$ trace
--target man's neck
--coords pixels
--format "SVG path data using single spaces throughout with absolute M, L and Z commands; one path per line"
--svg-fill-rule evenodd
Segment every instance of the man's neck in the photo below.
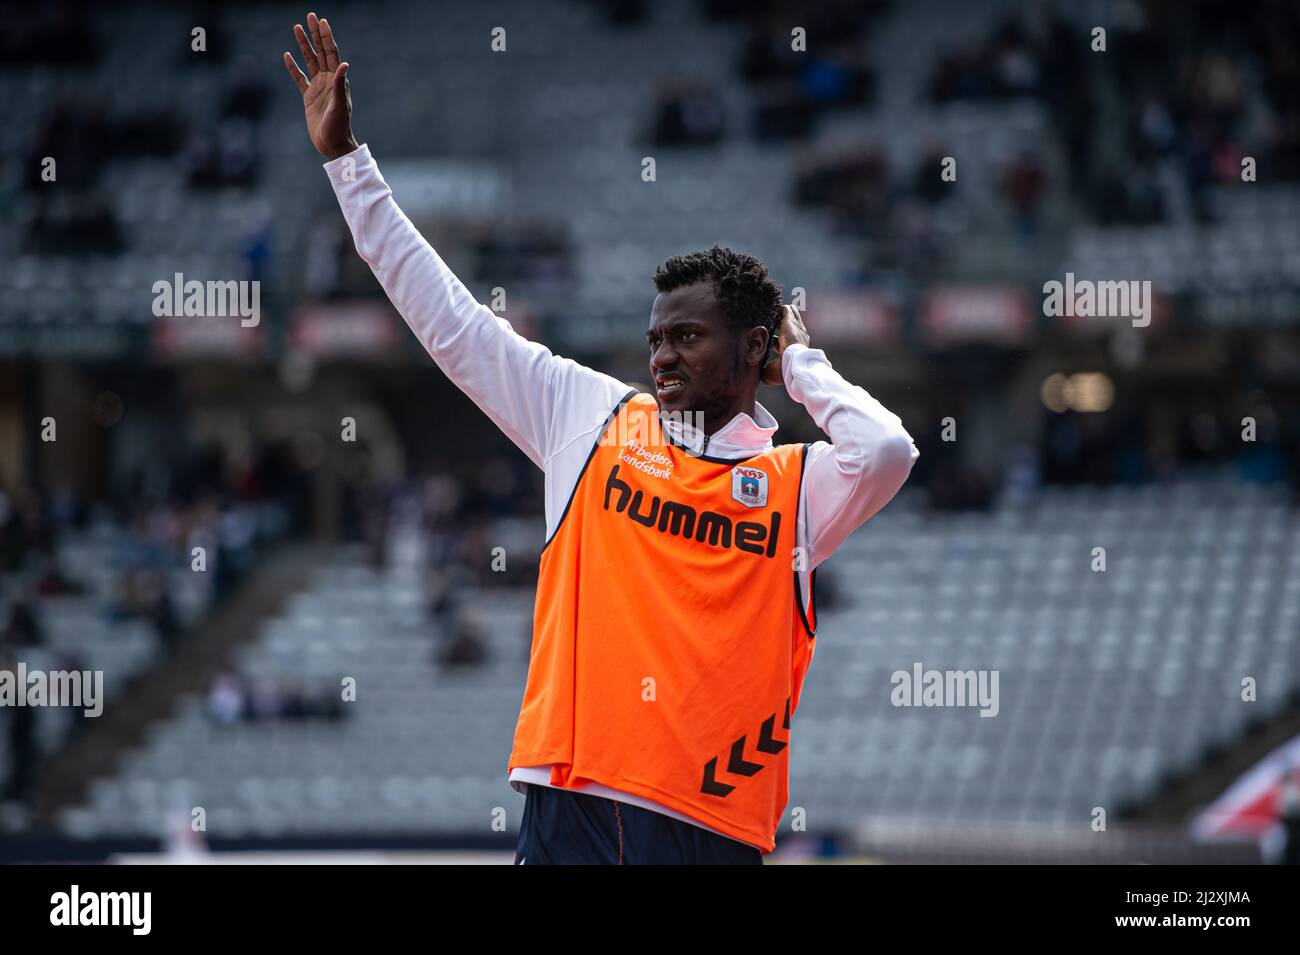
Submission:
M 711 437 L 731 422 L 739 414 L 747 414 L 753 419 L 756 415 L 756 400 L 755 396 L 750 396 L 737 406 L 715 419 L 711 419 L 706 416 L 702 426 L 705 435 Z

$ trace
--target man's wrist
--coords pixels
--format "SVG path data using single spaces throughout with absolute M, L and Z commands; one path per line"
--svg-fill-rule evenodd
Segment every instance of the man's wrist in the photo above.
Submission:
M 326 161 L 333 161 L 357 150 L 359 146 L 354 137 L 350 135 L 348 140 L 341 148 L 333 149 L 326 154 Z
M 800 350 L 810 347 L 801 342 L 793 341 L 788 344 L 783 350 L 781 356 L 783 373 L 793 359 L 798 354 Z
M 781 366 L 783 383 L 793 398 L 792 386 L 794 381 L 794 364 L 799 360 L 799 356 L 809 351 L 811 346 L 800 342 L 791 342 L 782 352 L 782 362 Z

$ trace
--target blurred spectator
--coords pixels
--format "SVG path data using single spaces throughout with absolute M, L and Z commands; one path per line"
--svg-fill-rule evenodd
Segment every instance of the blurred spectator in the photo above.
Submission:
M 28 706 L 8 708 L 9 772 L 0 793 L 0 800 L 28 804 L 33 793 L 40 755 L 36 737 L 37 708 Z M 48 669 L 53 657 L 45 651 L 43 630 L 34 608 L 27 601 L 14 602 L 9 620 L 0 638 L 0 670 L 15 672 L 20 661 L 32 670 Z
M 929 486 L 929 504 L 932 509 L 940 512 L 985 511 L 990 509 L 994 501 L 994 487 L 985 477 L 964 466 L 955 457 L 946 457 L 936 464 Z
M 865 63 L 862 46 L 854 42 L 840 42 L 826 55 L 809 52 L 799 73 L 802 87 L 813 106 L 833 108 L 867 105 L 874 98 L 874 73 Z
M 215 722 L 226 725 L 235 724 L 243 718 L 246 701 L 242 685 L 237 674 L 228 672 L 222 674 L 214 681 L 209 693 L 208 704 L 209 713 Z
M 253 128 L 248 120 L 240 117 L 230 117 L 221 121 L 215 135 L 198 126 L 191 131 L 184 153 L 189 184 L 195 188 L 208 189 L 232 186 L 247 187 L 253 185 L 256 180 Z
M 123 251 L 125 247 L 124 237 L 113 212 L 104 197 L 97 193 L 70 194 L 61 192 L 49 197 L 41 196 L 29 228 L 27 243 L 31 251 L 45 255 L 113 254 Z
M 345 225 L 340 221 L 340 217 L 331 211 L 315 219 L 307 233 L 305 260 L 304 286 L 309 295 L 318 299 L 329 299 L 339 295 L 342 291 L 343 259 L 352 255 L 351 241 Z
M 110 110 L 106 98 L 101 94 L 59 99 L 46 113 L 40 123 L 26 165 L 28 188 L 34 192 L 49 191 L 46 157 L 54 160 L 55 182 L 73 191 L 88 190 L 98 182 L 117 137 L 110 121 Z
M 811 135 L 815 127 L 816 113 L 808 107 L 808 102 L 800 87 L 781 82 L 760 87 L 755 92 L 755 108 L 752 123 L 752 134 L 755 139 L 764 142 L 805 139 Z
M 945 181 L 942 176 L 944 159 L 951 154 L 947 148 L 933 136 L 927 136 L 915 168 L 912 183 L 912 191 L 913 195 L 929 204 L 937 204 L 952 196 L 957 188 L 957 181 Z
M 83 15 L 81 5 L 62 0 L 24 8 L 21 16 L 11 15 L 6 17 L 5 29 L 0 35 L 0 56 L 8 66 L 36 64 L 85 69 L 95 66 L 102 56 L 103 44 L 93 31 L 89 19 Z
M 1017 230 L 1023 238 L 1032 239 L 1038 232 L 1040 207 L 1046 188 L 1046 171 L 1036 154 L 1027 149 L 1021 151 L 1002 171 L 1002 192 L 1012 212 Z
M 246 211 L 241 239 L 240 255 L 243 266 L 243 276 L 245 280 L 267 283 L 268 279 L 267 265 L 270 260 L 271 250 L 271 209 L 262 199 L 251 203 Z
M 889 190 L 887 161 L 882 151 L 872 145 L 849 150 L 840 150 L 828 155 L 802 160 L 794 187 L 795 204 L 825 208 L 836 231 L 853 235 L 878 235 L 885 232 L 888 224 L 888 208 Z
M 654 145 L 675 146 L 703 146 L 716 144 L 721 140 L 723 131 L 723 114 L 721 101 L 716 91 L 704 83 L 694 82 L 678 82 L 660 89 L 649 139 Z
M 182 123 L 170 109 L 157 109 L 128 114 L 113 123 L 113 155 L 119 158 L 154 157 L 169 157 L 175 155 L 181 147 L 184 137 Z
M 266 114 L 270 91 L 268 85 L 262 80 L 260 72 L 251 59 L 246 56 L 241 58 L 235 77 L 225 96 L 222 111 L 223 118 L 237 117 L 254 122 L 260 121 Z
M 476 258 L 470 274 L 476 281 L 497 283 L 505 281 L 544 284 L 566 283 L 572 280 L 574 271 L 572 243 L 564 225 L 536 220 L 526 220 L 507 223 L 487 223 L 474 231 L 468 245 Z
M 459 668 L 482 665 L 489 659 L 484 626 L 476 613 L 466 607 L 455 614 L 450 629 L 446 634 L 442 642 L 442 647 L 438 655 L 438 662 L 445 668 Z
M 251 678 L 244 674 L 228 671 L 221 674 L 213 681 L 208 693 L 208 715 L 218 725 L 230 727 L 244 722 L 261 723 L 285 721 L 340 719 L 346 715 L 346 709 L 336 688 L 324 680 L 309 684 L 298 678 L 271 676 Z

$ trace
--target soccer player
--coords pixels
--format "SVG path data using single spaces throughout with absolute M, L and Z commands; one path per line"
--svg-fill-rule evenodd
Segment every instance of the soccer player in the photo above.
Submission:
M 347 74 L 328 22 L 312 14 L 294 30 L 308 74 L 285 52 L 285 65 L 303 96 L 309 136 L 319 151 L 359 253 L 435 362 L 545 474 L 546 541 L 541 556 L 529 672 L 508 766 L 510 785 L 527 795 L 515 859 L 519 863 L 759 863 L 770 850 L 787 801 L 791 723 L 815 646 L 815 570 L 859 526 L 889 502 L 904 482 L 918 453 L 898 417 L 836 373 L 757 258 L 720 247 L 673 258 L 658 268 L 647 336 L 653 396 L 526 340 L 474 298 L 400 211 L 369 150 L 352 136 Z M 833 441 L 773 446 L 777 422 L 755 399 L 760 382 L 784 386 Z

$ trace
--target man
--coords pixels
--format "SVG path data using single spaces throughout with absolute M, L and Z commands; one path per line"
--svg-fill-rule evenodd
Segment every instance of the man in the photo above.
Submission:
M 308 73 L 304 75 L 286 51 L 285 64 L 303 96 L 309 136 L 321 155 L 360 254 L 436 363 L 545 474 L 546 541 L 541 560 L 529 673 L 508 767 L 510 784 L 527 795 L 515 862 L 759 862 L 770 850 L 787 798 L 790 727 L 815 643 L 814 569 L 901 488 L 918 453 L 898 418 L 835 372 L 757 259 L 719 247 L 671 259 L 658 269 L 648 337 L 654 397 L 529 342 L 472 297 L 400 211 L 368 150 L 352 137 L 346 72 L 329 25 L 312 14 L 294 30 Z M 784 386 L 834 441 L 772 446 L 777 423 L 755 399 L 759 382 Z

